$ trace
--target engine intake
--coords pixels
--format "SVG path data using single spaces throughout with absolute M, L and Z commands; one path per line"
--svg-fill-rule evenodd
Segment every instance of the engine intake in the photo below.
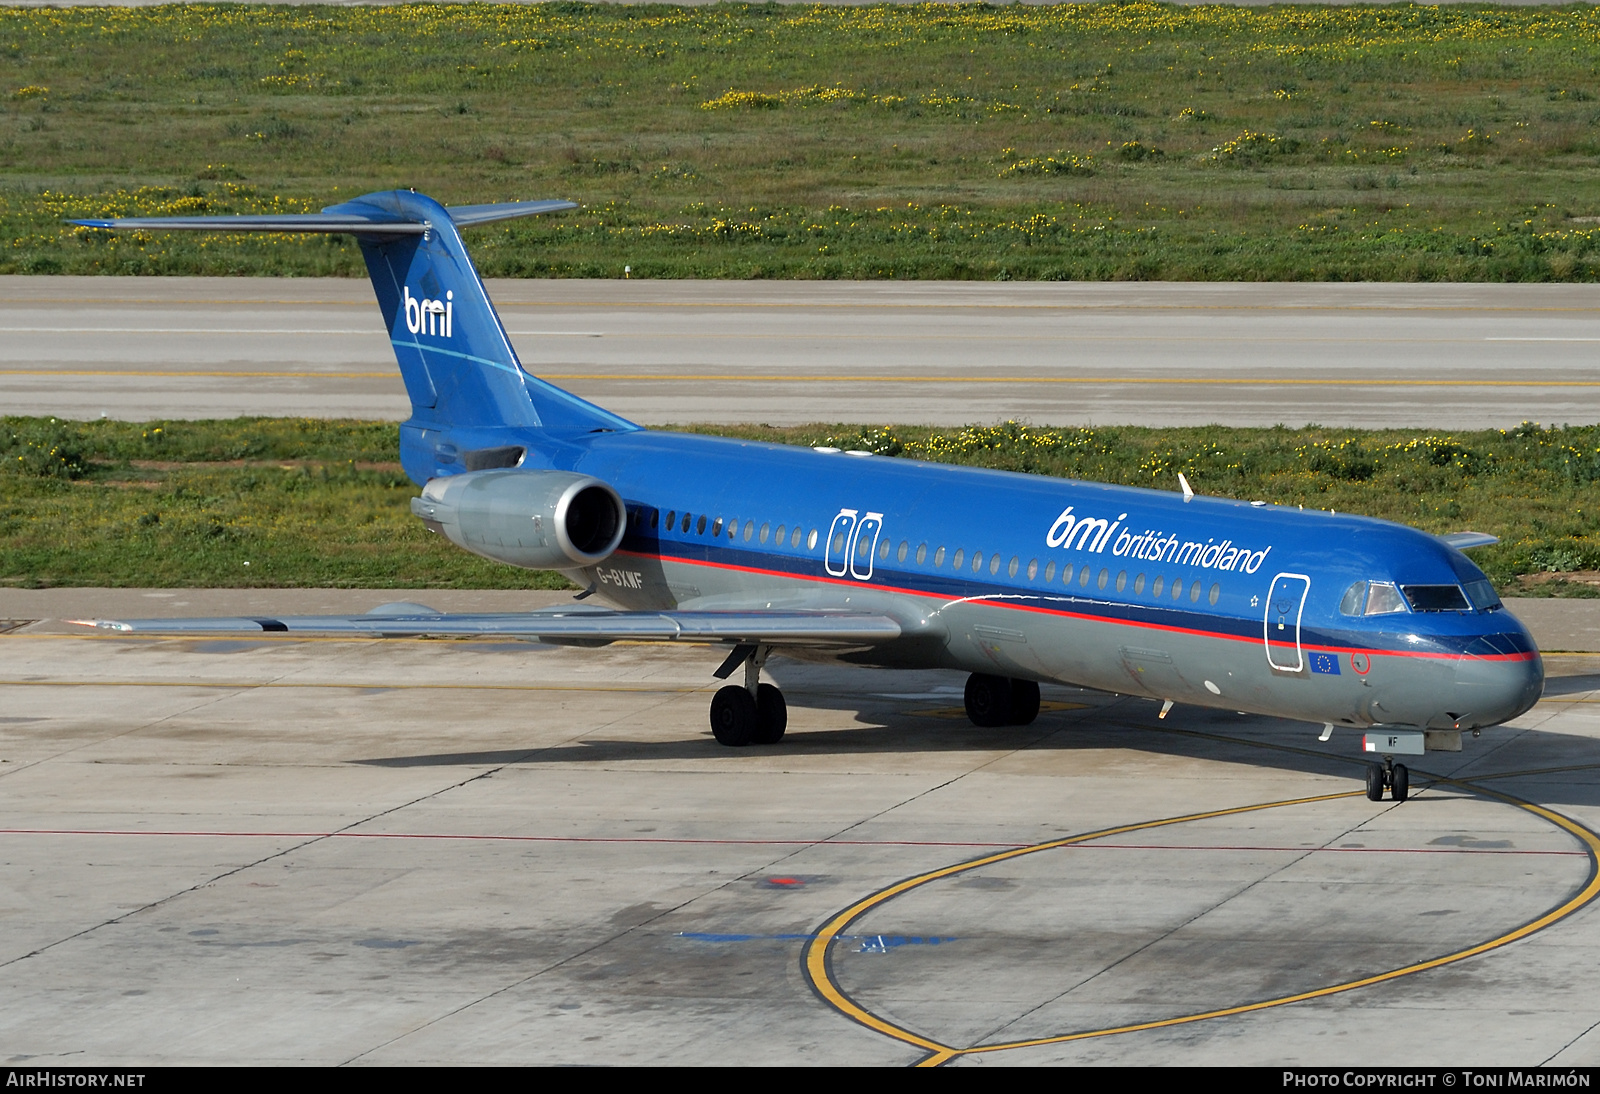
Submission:
M 411 503 L 412 510 L 428 527 L 464 549 L 490 559 L 532 569 L 570 569 L 592 565 L 609 556 L 623 539 L 627 511 L 613 487 L 595 478 L 570 472 L 505 470 L 476 471 L 431 480 Z

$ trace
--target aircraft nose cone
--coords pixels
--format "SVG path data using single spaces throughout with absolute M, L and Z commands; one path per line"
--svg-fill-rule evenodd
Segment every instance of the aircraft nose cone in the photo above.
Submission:
M 1537 653 L 1524 654 L 1517 658 L 1475 655 L 1469 652 L 1458 661 L 1454 691 L 1455 709 L 1461 713 L 1460 728 L 1466 729 L 1497 725 L 1510 720 L 1532 708 L 1542 694 L 1544 675 L 1542 660 Z

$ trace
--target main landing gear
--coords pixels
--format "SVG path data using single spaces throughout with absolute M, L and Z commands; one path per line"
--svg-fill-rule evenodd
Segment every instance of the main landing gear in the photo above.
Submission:
M 1409 772 L 1404 764 L 1395 764 L 1391 756 L 1386 756 L 1383 764 L 1374 763 L 1368 765 L 1366 776 L 1366 794 L 1369 800 L 1376 802 L 1383 799 L 1384 788 L 1390 788 L 1392 800 L 1397 803 L 1407 801 L 1409 794 Z
M 769 652 L 768 648 L 742 644 L 736 648 L 714 675 L 724 680 L 743 664 L 745 684 L 724 686 L 714 695 L 710 709 L 710 722 L 713 734 L 720 744 L 731 747 L 740 747 L 752 744 L 777 744 L 785 734 L 787 722 L 786 701 L 777 686 L 759 682 L 760 670 Z
M 1040 707 L 1040 691 L 1036 682 L 983 674 L 971 674 L 965 687 L 964 704 L 967 715 L 973 724 L 980 727 L 1021 726 L 1031 724 L 1037 717 Z

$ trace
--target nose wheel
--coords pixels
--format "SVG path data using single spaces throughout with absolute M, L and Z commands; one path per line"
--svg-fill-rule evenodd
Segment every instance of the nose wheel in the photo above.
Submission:
M 1386 756 L 1383 764 L 1374 763 L 1368 765 L 1366 776 L 1366 794 L 1370 801 L 1382 801 L 1385 788 L 1390 790 L 1392 800 L 1397 803 L 1406 801 L 1409 796 L 1409 773 L 1404 764 L 1395 764 L 1392 757 Z

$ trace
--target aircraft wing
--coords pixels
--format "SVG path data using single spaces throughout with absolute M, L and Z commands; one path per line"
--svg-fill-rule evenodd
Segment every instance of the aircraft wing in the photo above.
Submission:
M 405 611 L 391 612 L 388 606 L 360 616 L 280 616 L 122 620 L 91 619 L 66 621 L 112 633 L 170 636 L 247 636 L 265 633 L 355 637 L 496 636 L 571 644 L 600 645 L 620 640 L 719 642 L 822 646 L 858 646 L 885 643 L 901 636 L 901 627 L 892 617 L 858 612 L 819 610 L 618 612 L 604 609 L 552 610 L 523 613 L 438 613 L 407 604 Z

